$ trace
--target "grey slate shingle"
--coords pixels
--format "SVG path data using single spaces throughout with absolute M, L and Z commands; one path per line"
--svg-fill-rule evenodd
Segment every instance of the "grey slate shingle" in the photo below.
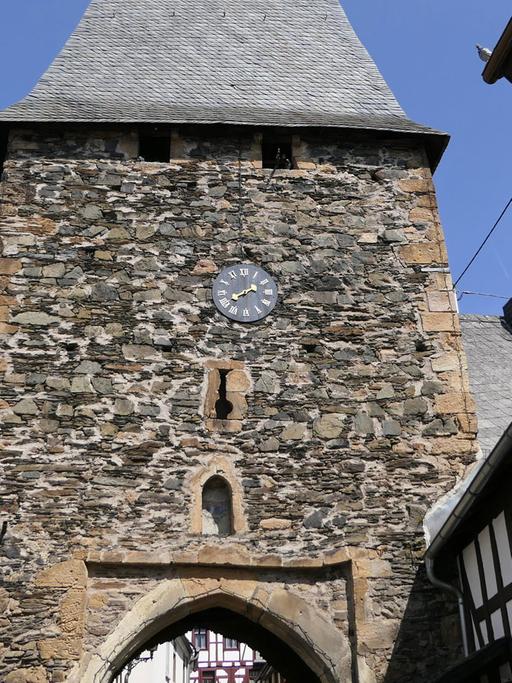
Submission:
M 484 456 L 490 452 L 512 420 L 512 334 L 504 325 L 498 316 L 462 315 L 461 320 L 462 335 L 464 347 L 468 360 L 470 386 L 475 398 L 479 427 L 478 437 Z
M 76 121 L 230 123 L 293 126 L 304 125 L 367 128 L 428 134 L 435 131 L 411 122 L 405 115 L 367 52 L 358 40 L 337 0 L 107 0 L 92 0 L 80 23 L 61 52 L 30 94 L 0 113 L 0 121 Z

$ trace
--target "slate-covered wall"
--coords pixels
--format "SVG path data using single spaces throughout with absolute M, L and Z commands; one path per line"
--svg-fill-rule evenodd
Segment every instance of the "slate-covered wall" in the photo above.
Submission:
M 51 565 L 97 552 L 200 552 L 206 539 L 190 531 L 197 477 L 222 453 L 246 525 L 235 541 L 260 555 L 317 557 L 351 545 L 379 555 L 382 570 L 367 578 L 364 609 L 370 625 L 358 644 L 378 682 L 431 681 L 438 664 L 444 668 L 454 646 L 450 619 L 439 628 L 439 595 L 426 585 L 418 568 L 423 548 L 422 517 L 430 505 L 456 482 L 475 455 L 475 423 L 432 183 L 423 150 L 411 141 L 351 139 L 344 133 L 303 134 L 294 140 L 299 169 L 272 172 L 255 161 L 257 141 L 252 132 L 210 136 L 189 130 L 176 138 L 181 158 L 164 164 L 137 161 L 135 131 L 13 130 L 2 182 L 0 331 L 2 335 L 2 518 L 9 522 L 1 563 L 2 651 L 0 675 L 31 668 L 58 681 L 80 655 L 80 645 L 58 657 L 39 643 L 63 634 L 53 593 L 35 586 L 38 574 Z M 220 268 L 237 260 L 260 263 L 277 279 L 281 300 L 265 321 L 248 327 L 228 321 L 212 305 L 209 286 Z M 206 383 L 206 362 L 212 358 L 242 361 L 251 381 L 247 415 L 238 434 L 207 431 L 202 413 Z

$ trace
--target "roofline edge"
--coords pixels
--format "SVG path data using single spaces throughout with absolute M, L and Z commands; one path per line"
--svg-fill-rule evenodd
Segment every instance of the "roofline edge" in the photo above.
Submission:
M 496 45 L 486 65 L 482 74 L 483 80 L 488 84 L 494 84 L 505 75 L 500 72 L 501 68 L 506 60 L 512 52 L 512 18 L 511 18 Z
M 416 124 L 408 119 L 403 119 L 414 125 L 418 125 L 418 129 L 411 129 L 389 126 L 364 126 L 336 124 L 274 123 L 276 122 L 262 123 L 235 121 L 226 121 L 216 120 L 208 121 L 186 120 L 160 120 L 146 121 L 129 119 L 123 120 L 99 119 L 94 120 L 86 119 L 73 119 L 51 120 L 47 119 L 13 120 L 2 119 L 0 111 L 0 127 L 39 125 L 76 124 L 140 125 L 151 124 L 158 125 L 227 126 L 239 126 L 249 128 L 283 128 L 321 130 L 333 130 L 374 133 L 387 133 L 402 137 L 416 138 L 420 142 L 424 143 L 427 156 L 432 174 L 436 170 L 451 139 L 448 133 Z
M 492 475 L 497 468 L 512 451 L 512 421 L 508 426 L 491 452 L 485 459 L 467 488 L 439 531 L 430 544 L 425 553 L 425 559 L 434 560 L 459 526 L 463 522 L 466 515 L 475 505 Z

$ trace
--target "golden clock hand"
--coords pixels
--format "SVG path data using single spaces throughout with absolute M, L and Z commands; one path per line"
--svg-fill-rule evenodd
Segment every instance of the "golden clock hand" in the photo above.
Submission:
M 253 283 L 250 287 L 246 289 L 239 293 L 233 293 L 231 298 L 233 299 L 231 300 L 237 301 L 238 299 L 252 291 L 257 291 L 257 286 Z

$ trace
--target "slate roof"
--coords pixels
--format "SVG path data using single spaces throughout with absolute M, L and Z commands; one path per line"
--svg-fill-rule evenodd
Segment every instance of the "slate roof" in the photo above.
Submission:
M 478 437 L 484 455 L 488 455 L 512 420 L 512 334 L 505 326 L 501 318 L 496 316 L 462 315 L 461 320 L 462 335 L 464 347 L 468 360 L 470 386 L 476 401 L 479 430 Z
M 334 126 L 432 134 L 436 132 L 410 121 L 400 107 L 371 58 L 358 39 L 337 0 L 92 0 L 81 21 L 61 52 L 30 94 L 0 113 L 0 121 L 161 122 L 220 123 L 293 126 Z

